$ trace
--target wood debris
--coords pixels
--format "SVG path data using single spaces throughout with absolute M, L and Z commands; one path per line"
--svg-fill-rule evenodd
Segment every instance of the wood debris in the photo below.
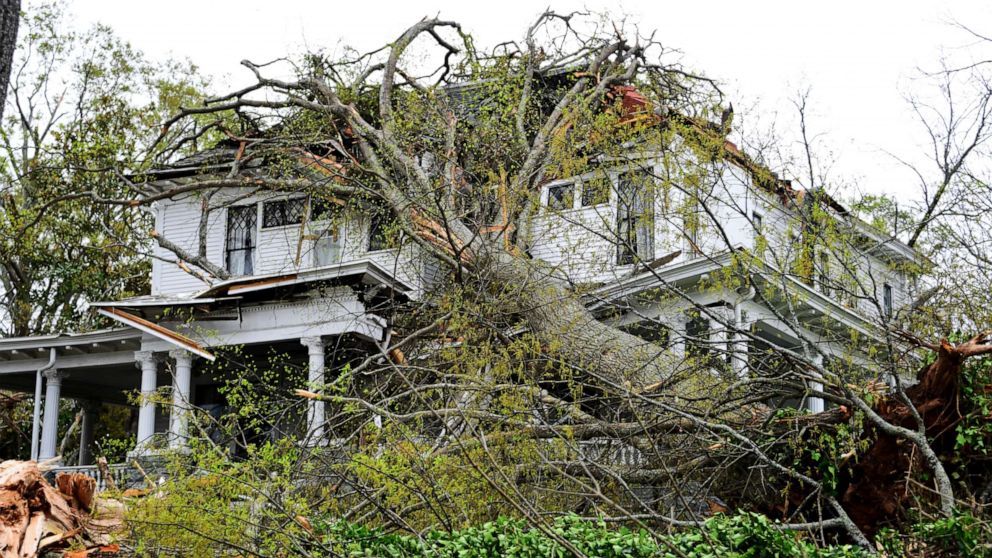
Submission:
M 37 556 L 42 552 L 68 547 L 70 542 L 90 548 L 93 552 L 85 555 L 110 555 L 114 547 L 110 543 L 111 534 L 122 527 L 122 505 L 115 506 L 112 501 L 96 498 L 96 480 L 78 473 L 59 474 L 53 487 L 44 479 L 43 470 L 36 462 L 8 460 L 0 463 L 0 558 L 28 558 Z

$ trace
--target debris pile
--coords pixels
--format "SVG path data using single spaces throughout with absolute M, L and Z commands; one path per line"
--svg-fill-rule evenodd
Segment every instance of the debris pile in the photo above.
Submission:
M 30 558 L 43 552 L 67 547 L 71 544 L 76 547 L 83 546 L 87 548 L 81 556 L 88 556 L 115 550 L 114 545 L 109 545 L 110 534 L 121 527 L 123 506 L 113 500 L 96 499 L 96 480 L 80 473 L 58 474 L 54 488 L 45 480 L 42 467 L 32 461 L 11 461 L 0 462 L 0 558 Z

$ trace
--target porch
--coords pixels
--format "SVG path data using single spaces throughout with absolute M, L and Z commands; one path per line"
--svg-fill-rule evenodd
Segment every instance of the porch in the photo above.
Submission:
M 346 353 L 372 350 L 374 342 L 382 338 L 386 322 L 376 310 L 385 306 L 384 299 L 395 300 L 409 290 L 372 262 L 358 262 L 290 275 L 246 278 L 224 282 L 198 294 L 163 297 L 143 297 L 122 301 L 91 304 L 99 312 L 126 327 L 81 334 L 65 334 L 0 340 L 0 388 L 35 395 L 30 458 L 43 461 L 57 456 L 66 430 L 60 431 L 59 410 L 63 397 L 80 402 L 78 466 L 92 466 L 95 416 L 102 403 L 123 406 L 131 410 L 125 429 L 136 437 L 135 456 L 166 449 L 183 450 L 189 437 L 189 417 L 195 406 L 210 412 L 226 405 L 217 388 L 221 380 L 212 372 L 221 347 L 240 347 L 245 360 L 259 360 L 276 350 L 306 379 L 283 386 L 288 394 L 294 388 L 320 389 L 328 359 L 341 360 Z M 322 401 L 306 401 L 304 432 L 290 432 L 303 440 L 318 442 L 323 439 L 324 405 Z

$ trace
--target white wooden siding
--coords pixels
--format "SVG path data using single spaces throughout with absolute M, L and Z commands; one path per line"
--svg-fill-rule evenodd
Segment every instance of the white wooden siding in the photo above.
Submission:
M 758 234 L 753 221 L 755 213 L 761 217 L 761 234 L 768 246 L 761 254 L 774 267 L 788 271 L 799 255 L 801 230 L 794 215 L 785 209 L 776 197 L 754 186 L 748 173 L 731 164 L 713 171 L 699 187 L 697 194 L 704 200 L 707 211 L 701 213 L 701 229 L 697 238 L 698 251 L 693 250 L 685 235 L 685 213 L 687 194 L 676 187 L 664 192 L 660 186 L 656 192 L 654 257 L 659 258 L 679 250 L 683 253 L 673 262 L 683 262 L 740 248 L 756 250 Z M 548 183 L 542 191 L 540 212 L 530 222 L 530 251 L 532 256 L 550 263 L 575 283 L 607 282 L 628 275 L 632 266 L 616 264 L 616 196 L 612 195 L 609 203 L 591 207 L 581 207 L 582 177 Z M 893 287 L 893 306 L 895 310 L 909 303 L 905 277 L 885 262 L 869 254 L 859 254 L 858 274 L 869 297 L 876 288 L 876 297 L 881 303 L 883 285 L 887 283 Z M 547 206 L 548 189 L 567 182 L 575 184 L 572 208 L 551 211 Z M 877 309 L 869 301 L 852 302 L 854 306 L 869 316 L 877 316 Z M 672 178 L 659 163 L 654 166 L 656 175 Z M 852 301 L 838 301 L 850 306 Z M 617 172 L 611 174 L 615 183 Z
M 224 197 L 216 196 L 212 203 L 218 208 L 211 212 L 207 232 L 207 256 L 212 263 L 224 268 L 224 245 L 226 238 L 226 210 L 221 204 L 231 202 L 237 205 L 254 204 L 258 210 L 254 274 L 289 272 L 316 266 L 315 247 L 318 234 L 330 224 L 326 222 L 308 223 L 301 239 L 301 224 L 263 228 L 262 204 L 267 200 L 280 199 L 275 193 L 242 198 L 243 192 L 226 192 Z M 401 248 L 368 252 L 368 224 L 363 214 L 354 211 L 340 218 L 340 234 L 342 245 L 342 261 L 371 259 L 415 288 L 417 296 L 424 284 L 436 280 L 439 268 L 419 247 L 408 242 Z M 156 228 L 163 237 L 195 255 L 198 250 L 198 234 L 202 204 L 198 196 L 186 196 L 181 198 L 159 202 L 156 208 Z M 155 260 L 152 271 L 152 294 L 173 294 L 194 292 L 207 287 L 205 283 L 174 264 Z M 177 260 L 176 256 L 164 248 L 156 248 L 156 255 L 169 260 Z
M 156 230 L 165 238 L 193 254 L 198 252 L 201 209 L 200 198 L 193 196 L 186 196 L 180 199 L 161 202 L 157 208 Z M 156 261 L 153 265 L 153 294 L 194 292 L 203 288 L 207 285 L 194 275 L 187 273 L 176 264 L 165 261 Z M 210 261 L 223 266 L 224 228 L 226 224 L 226 212 L 221 210 L 212 212 L 208 221 L 207 232 L 207 256 Z M 179 259 L 173 253 L 157 245 L 155 251 L 157 256 L 173 261 Z M 209 274 L 190 265 L 195 270 L 205 276 Z

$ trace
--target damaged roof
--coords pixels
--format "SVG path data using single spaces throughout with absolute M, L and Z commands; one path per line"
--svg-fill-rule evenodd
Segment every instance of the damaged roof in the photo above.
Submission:
M 188 308 L 202 313 L 209 312 L 221 307 L 244 302 L 271 299 L 278 296 L 274 291 L 291 287 L 328 282 L 336 284 L 360 285 L 373 289 L 381 289 L 405 299 L 414 287 L 394 276 L 371 259 L 359 259 L 344 263 L 290 272 L 273 273 L 228 279 L 197 292 L 171 295 L 144 295 L 117 301 L 102 301 L 90 303 L 90 307 L 96 309 L 121 309 L 144 319 L 156 319 L 171 309 Z

